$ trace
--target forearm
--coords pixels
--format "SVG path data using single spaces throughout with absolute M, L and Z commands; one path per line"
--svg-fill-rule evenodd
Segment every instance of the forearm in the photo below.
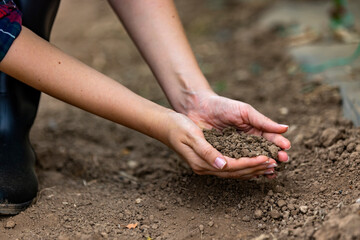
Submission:
M 96 71 L 77 60 L 65 54 L 24 27 L 22 31 L 11 47 L 8 53 L 0 64 L 0 70 L 39 90 L 66 102 L 90 112 L 110 120 L 134 129 L 155 138 L 165 142 L 165 134 L 160 127 L 166 122 L 165 117 L 169 110 L 140 97 L 127 89 L 117 82 Z
M 199 67 L 186 37 L 175 7 L 173 1 L 169 0 L 164 1 L 160 0 L 151 1 L 143 0 L 132 1 L 124 0 L 109 0 L 115 11 L 121 20 L 143 56 L 149 65 L 158 81 L 175 110 L 186 114 L 188 106 L 193 99 L 195 91 L 211 90 L 209 85 L 202 73 Z

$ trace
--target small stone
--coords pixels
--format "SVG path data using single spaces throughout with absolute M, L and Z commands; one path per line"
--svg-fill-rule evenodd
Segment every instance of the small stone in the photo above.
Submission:
M 137 198 L 135 201 L 136 205 L 137 204 L 141 203 L 142 199 L 141 198 Z
M 288 211 L 284 211 L 283 217 L 284 219 L 288 219 L 290 216 L 290 212 Z
M 102 232 L 100 233 L 103 238 L 108 238 L 108 234 L 106 232 Z
M 274 194 L 272 190 L 269 190 L 267 194 L 269 196 L 273 196 Z
M 289 210 L 294 210 L 295 208 L 296 207 L 292 204 L 288 204 L 287 206 Z
M 281 199 L 281 201 L 280 199 L 277 203 L 277 205 L 281 208 L 286 205 L 286 202 L 285 201 Z
M 202 233 L 204 230 L 204 226 L 203 225 L 199 225 L 199 229 Z
M 281 218 L 281 214 L 276 210 L 272 210 L 270 213 L 270 215 L 273 219 L 277 219 Z
M 300 206 L 299 208 L 302 213 L 306 214 L 308 210 L 308 207 L 306 206 Z
M 10 220 L 6 222 L 5 228 L 7 229 L 11 229 L 15 227 L 16 225 L 16 223 L 14 221 Z
M 129 160 L 127 163 L 128 167 L 131 169 L 136 169 L 139 165 L 139 163 L 138 162 L 133 160 Z
M 246 217 L 245 215 L 242 219 L 242 221 L 247 222 L 251 221 L 250 220 L 250 217 L 246 215 Z
M 287 115 L 289 113 L 289 109 L 285 107 L 281 107 L 279 110 L 280 114 L 283 115 Z
M 359 197 L 356 201 L 356 203 L 360 203 L 360 199 Z
M 215 224 L 213 223 L 215 222 L 211 221 L 209 223 L 208 221 L 208 226 L 211 227 Z
M 254 215 L 255 219 L 261 219 L 263 214 L 261 210 L 260 209 L 256 209 L 258 210 L 255 210 Z
M 323 131 L 320 137 L 320 141 L 322 142 L 323 146 L 328 147 L 335 143 L 339 138 L 341 136 L 341 132 L 336 128 L 328 128 Z
M 158 229 L 159 226 L 156 224 L 152 224 L 151 228 L 154 229 Z

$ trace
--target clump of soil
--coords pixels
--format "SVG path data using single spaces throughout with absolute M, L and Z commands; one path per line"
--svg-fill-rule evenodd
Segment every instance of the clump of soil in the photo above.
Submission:
M 228 127 L 221 131 L 216 129 L 206 130 L 203 131 L 206 140 L 215 148 L 220 152 L 226 156 L 238 159 L 242 157 L 254 157 L 262 155 L 278 160 L 278 153 L 281 149 L 277 146 L 271 142 L 260 136 L 250 135 L 246 134 L 242 132 L 238 132 L 235 127 Z

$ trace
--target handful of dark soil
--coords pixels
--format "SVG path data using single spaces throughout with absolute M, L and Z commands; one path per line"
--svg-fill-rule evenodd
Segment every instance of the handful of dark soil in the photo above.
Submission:
M 226 156 L 231 157 L 237 159 L 243 157 L 255 157 L 261 155 L 267 156 L 272 158 L 278 161 L 278 153 L 281 149 L 277 146 L 271 142 L 260 136 L 250 135 L 240 132 L 240 133 L 233 127 L 228 127 L 222 131 L 215 129 L 207 130 L 203 130 L 204 135 L 206 140 L 215 148 L 220 152 Z

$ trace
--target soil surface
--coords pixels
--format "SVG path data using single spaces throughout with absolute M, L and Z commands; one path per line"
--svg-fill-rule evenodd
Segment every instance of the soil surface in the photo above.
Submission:
M 235 127 L 229 127 L 222 130 L 215 129 L 207 130 L 203 130 L 204 135 L 206 140 L 215 148 L 221 153 L 226 156 L 238 159 L 242 157 L 254 157 L 262 155 L 278 160 L 278 151 L 281 149 L 271 142 L 260 136 L 246 134 L 242 132 L 238 132 Z
M 31 140 L 37 153 L 38 159 L 36 168 L 40 184 L 37 201 L 25 211 L 16 216 L 0 217 L 0 239 L 197 239 L 360 239 L 360 130 L 342 118 L 341 102 L 337 88 L 324 85 L 319 81 L 311 81 L 299 72 L 296 64 L 286 53 L 286 44 L 278 28 L 264 29 L 258 27 L 258 20 L 274 1 L 255 0 L 251 1 L 179 0 L 177 4 L 187 33 L 202 69 L 215 90 L 221 95 L 249 103 L 271 119 L 291 127 L 285 135 L 292 143 L 289 162 L 281 165 L 276 179 L 271 180 L 264 178 L 245 181 L 195 175 L 177 155 L 159 142 L 126 128 L 92 115 L 43 94 L 37 120 L 31 132 Z M 159 104 L 169 106 L 153 76 L 108 5 L 99 0 L 63 0 L 51 40 L 58 47 L 118 81 L 137 93 Z

